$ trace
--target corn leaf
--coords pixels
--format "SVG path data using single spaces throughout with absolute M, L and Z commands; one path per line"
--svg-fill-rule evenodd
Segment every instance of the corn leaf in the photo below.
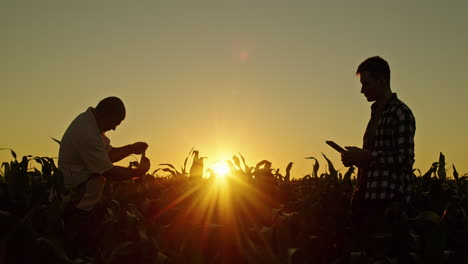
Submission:
M 457 171 L 455 167 L 455 165 L 453 165 L 453 176 L 456 181 L 458 181 L 459 177 L 459 173 Z
M 17 155 L 12 149 L 8 148 L 0 148 L 0 150 L 10 150 L 11 153 L 15 160 L 17 159 Z
M 178 175 L 177 174 L 176 171 L 172 170 L 169 168 L 163 168 L 162 171 L 168 172 L 172 174 L 174 176 Z
M 164 164 L 158 164 L 162 166 L 167 166 L 173 169 L 173 170 L 177 170 L 176 169 L 172 164 L 166 163 L 162 163 Z
M 182 170 L 182 174 L 185 175 L 186 171 L 187 162 L 190 155 L 194 149 L 194 148 L 193 146 L 187 155 L 185 159 L 184 164 Z
M 285 180 L 288 181 L 290 181 L 290 171 L 293 165 L 293 162 L 290 162 L 287 167 L 286 170 Z
M 351 181 L 351 177 L 355 170 L 355 168 L 356 167 L 353 166 L 349 167 L 349 168 L 345 174 L 343 178 L 344 181 L 349 181 L 349 182 Z
M 157 168 L 159 169 L 155 169 L 152 173 L 151 175 L 154 176 L 157 171 L 161 170 L 161 168 Z
M 266 168 L 266 164 L 271 163 L 267 160 L 263 160 L 259 162 L 258 162 L 255 169 L 256 171 L 259 170 L 262 165 L 265 165 Z
M 326 160 L 328 164 L 330 175 L 331 176 L 335 178 L 337 177 L 337 172 L 332 163 L 326 156 L 326 155 L 322 153 L 322 154 Z
M 313 171 L 311 176 L 316 178 L 318 177 L 318 173 L 319 167 L 320 166 L 318 160 L 316 158 L 312 157 L 307 157 L 304 159 L 313 159 L 315 162 L 313 167 Z
M 242 160 L 244 165 L 245 171 L 247 173 L 249 168 L 250 168 L 246 163 L 245 159 L 240 152 L 239 154 Z
M 240 162 L 239 158 L 237 156 L 233 155 L 232 159 L 234 160 L 234 164 L 236 165 L 238 169 L 241 169 Z
M 441 153 L 440 152 L 438 167 L 437 174 L 439 178 L 439 179 L 444 180 L 446 179 L 445 160 L 445 156 Z
M 422 176 L 426 181 L 430 179 L 433 173 L 435 173 L 436 169 L 437 169 L 438 163 L 436 162 L 434 162 L 428 171 Z
M 49 137 L 60 145 L 61 143 L 62 142 L 52 137 Z

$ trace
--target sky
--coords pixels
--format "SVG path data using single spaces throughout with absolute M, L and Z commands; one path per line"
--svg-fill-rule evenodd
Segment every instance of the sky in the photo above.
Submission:
M 387 60 L 390 66 L 392 91 L 411 108 L 416 119 L 415 152 L 415 167 L 425 172 L 442 152 L 446 157 L 447 167 L 455 165 L 460 174 L 468 173 L 468 119 L 466 114 L 468 55 L 468 2 L 424 0 L 406 1 L 365 0 L 361 1 L 277 1 L 273 0 L 227 1 L 220 0 L 180 1 L 47 1 L 0 0 L 0 123 L 0 147 L 11 148 L 21 155 L 58 157 L 58 145 L 50 137 L 60 139 L 70 123 L 75 117 L 107 96 L 119 96 L 127 107 L 127 117 L 116 130 L 107 133 L 114 147 L 140 141 L 149 143 L 147 155 L 152 161 L 151 173 L 161 163 L 181 165 L 192 146 L 201 152 L 208 167 L 214 163 L 241 153 L 251 166 L 266 158 L 283 172 L 289 162 L 294 162 L 291 176 L 302 177 L 312 171 L 313 162 L 303 158 L 312 156 L 318 158 L 323 171 L 325 165 L 324 154 L 344 173 L 339 154 L 325 144 L 325 140 L 332 140 L 343 146 L 361 146 L 363 133 L 370 117 L 370 104 L 360 92 L 360 83 L 355 74 L 357 66 L 368 57 L 378 55 Z M 0 162 L 12 160 L 9 151 L 0 151 Z

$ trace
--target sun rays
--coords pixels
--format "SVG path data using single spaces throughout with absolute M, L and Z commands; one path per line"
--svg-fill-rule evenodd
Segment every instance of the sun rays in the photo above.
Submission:
M 190 185 L 184 185 L 184 190 L 171 198 L 172 201 L 169 206 L 156 213 L 156 218 L 162 217 L 166 214 L 176 214 L 169 226 L 171 230 L 168 234 L 168 239 L 174 236 L 189 240 L 197 241 L 198 251 L 214 247 L 216 252 L 225 252 L 222 254 L 243 254 L 245 241 L 248 237 L 243 230 L 264 225 L 271 219 L 271 208 L 276 206 L 276 200 L 277 196 L 270 193 L 269 188 L 265 189 L 260 179 L 255 179 L 250 175 L 240 173 L 239 169 L 228 162 L 223 160 L 215 163 L 207 169 L 210 175 L 204 179 L 196 179 L 184 178 Z M 229 256 L 219 255 L 222 259 Z

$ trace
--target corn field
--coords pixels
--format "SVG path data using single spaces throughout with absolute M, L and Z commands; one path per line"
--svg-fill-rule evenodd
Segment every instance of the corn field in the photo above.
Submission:
M 216 179 L 213 171 L 208 170 L 209 178 L 202 177 L 206 170 L 200 160 L 198 151 L 191 151 L 179 170 L 173 164 L 162 164 L 151 174 L 126 182 L 107 182 L 102 201 L 104 213 L 101 223 L 94 227 L 98 238 L 90 242 L 99 254 L 92 256 L 82 253 L 70 254 L 70 248 L 79 253 L 82 245 L 66 239 L 68 233 L 75 231 L 65 228 L 63 214 L 68 202 L 63 177 L 52 158 L 28 156 L 18 158 L 12 149 L 12 161 L 2 163 L 0 173 L 0 263 L 238 263 L 343 263 L 350 250 L 350 263 L 358 263 L 362 253 L 353 251 L 350 236 L 350 200 L 355 182 L 355 168 L 351 167 L 344 173 L 337 171 L 330 160 L 324 155 L 325 169 L 321 172 L 318 158 L 309 157 L 313 163 L 310 174 L 297 178 L 290 175 L 292 162 L 284 170 L 273 168 L 271 162 L 264 160 L 252 166 L 248 165 L 242 155 L 234 156 L 228 163 L 230 168 L 228 176 L 223 180 Z M 468 263 L 468 175 L 459 175 L 454 166 L 452 175 L 447 175 L 445 158 L 441 152 L 439 161 L 433 163 L 425 174 L 415 169 L 416 183 L 414 214 L 401 216 L 398 220 L 406 234 L 408 263 Z M 385 248 L 385 237 L 376 237 L 376 244 Z M 393 258 L 384 258 L 375 263 L 398 263 Z M 135 161 L 128 166 L 138 166 Z

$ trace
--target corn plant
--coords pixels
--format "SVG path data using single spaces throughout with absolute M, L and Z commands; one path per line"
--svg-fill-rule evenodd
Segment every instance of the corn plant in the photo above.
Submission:
M 63 176 L 56 167 L 52 158 L 25 156 L 19 161 L 15 152 L 10 150 L 14 160 L 2 163 L 1 197 L 0 220 L 3 224 L 3 230 L 0 234 L 0 263 L 21 263 L 34 261 L 36 257 L 59 263 L 66 263 L 70 261 L 65 253 L 63 243 L 59 235 L 63 230 L 63 225 L 60 218 L 63 211 L 62 203 L 59 199 L 49 200 L 49 195 L 53 192 L 59 196 L 64 192 Z M 41 166 L 41 170 L 31 166 L 30 161 L 34 161 Z M 20 252 L 24 248 L 28 249 L 28 253 Z
M 186 171 L 187 166 L 187 162 L 190 155 L 194 150 L 194 148 L 192 148 L 187 155 L 183 164 L 180 171 L 176 169 L 174 165 L 167 163 L 158 164 L 161 166 L 166 166 L 170 168 L 160 168 L 161 171 L 168 172 L 170 173 L 172 177 L 188 177 L 187 170 Z M 154 174 L 156 171 L 152 173 Z
M 224 186 L 210 179 L 200 179 L 200 165 L 199 152 L 191 149 L 179 171 L 171 164 L 163 164 L 150 175 L 146 175 L 139 179 L 118 183 L 108 183 L 103 194 L 104 217 L 96 227 L 99 237 L 94 243 L 99 254 L 95 256 L 81 255 L 79 260 L 67 252 L 69 248 L 80 248 L 80 245 L 64 239 L 65 230 L 62 223 L 63 197 L 63 178 L 55 166 L 53 159 L 26 156 L 19 160 L 12 150 L 13 161 L 3 163 L 0 172 L 0 221 L 4 228 L 0 233 L 0 263 L 21 263 L 36 262 L 59 263 L 85 262 L 118 263 L 262 263 L 341 263 L 349 248 L 349 234 L 351 210 L 349 203 L 355 182 L 355 166 L 341 172 L 324 154 L 325 171 L 319 172 L 320 166 L 318 158 L 307 157 L 313 161 L 311 174 L 301 177 L 292 177 L 291 170 L 293 163 L 289 163 L 283 172 L 266 159 L 259 162 L 254 166 L 249 166 L 241 154 L 233 156 L 228 163 L 231 171 Z M 414 209 L 410 212 L 399 214 L 398 207 L 388 208 L 388 212 L 397 216 L 394 228 L 405 230 L 404 245 L 409 245 L 400 252 L 414 263 L 467 263 L 468 211 L 468 187 L 467 174 L 461 176 L 453 164 L 453 175 L 448 175 L 445 157 L 441 153 L 438 161 L 433 163 L 428 171 L 415 177 Z M 391 263 L 399 260 L 384 255 L 381 260 Z M 170 172 L 170 177 L 158 177 L 157 171 Z M 187 170 L 188 157 L 193 157 L 191 170 Z M 351 261 L 362 253 L 356 252 L 351 254 Z M 49 200 L 51 191 L 56 197 Z M 382 240 L 386 237 L 375 237 Z

